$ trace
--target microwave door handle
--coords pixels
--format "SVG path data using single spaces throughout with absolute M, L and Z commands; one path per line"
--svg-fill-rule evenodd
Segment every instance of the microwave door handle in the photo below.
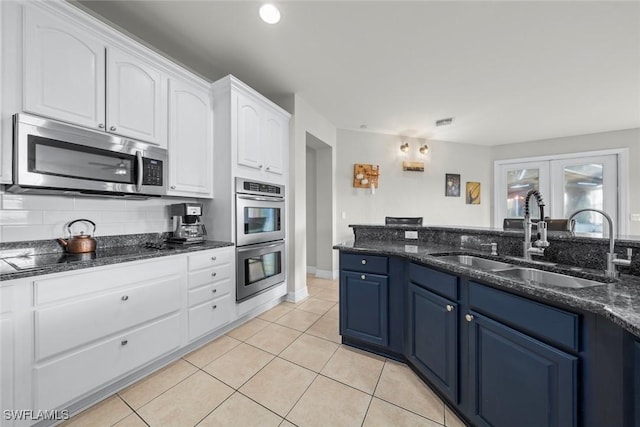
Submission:
M 136 190 L 137 192 L 141 192 L 142 188 L 143 172 L 143 162 L 142 155 L 140 151 L 136 151 L 137 170 L 136 183 Z
M 270 197 L 261 197 L 253 196 L 237 195 L 238 198 L 242 199 L 258 201 L 276 202 L 280 202 L 284 200 L 280 198 Z

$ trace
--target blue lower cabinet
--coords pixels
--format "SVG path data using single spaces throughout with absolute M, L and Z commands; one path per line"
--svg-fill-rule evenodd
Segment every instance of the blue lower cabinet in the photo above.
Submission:
M 634 389 L 633 402 L 634 424 L 635 427 L 640 427 L 640 342 L 635 341 L 633 347 L 634 371 Z
M 388 300 L 388 277 L 384 275 L 370 274 L 361 272 L 341 271 L 340 276 L 340 334 L 345 337 L 352 338 L 386 347 L 389 343 Z
M 577 426 L 577 374 L 578 358 L 548 345 L 474 312 L 470 312 L 466 317 L 469 327 L 469 392 L 470 412 L 469 416 L 474 425 L 498 427 L 541 427 L 545 426 L 568 427 Z
M 413 283 L 409 283 L 408 302 L 407 345 L 405 355 L 414 366 L 454 402 L 458 402 L 458 304 L 435 294 Z

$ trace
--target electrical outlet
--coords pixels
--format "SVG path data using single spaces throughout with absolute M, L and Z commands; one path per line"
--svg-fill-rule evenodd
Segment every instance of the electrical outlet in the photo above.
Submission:
M 640 214 L 636 213 L 632 214 L 630 214 L 630 220 L 634 222 L 640 222 Z
M 347 215 L 346 211 L 342 211 L 341 214 L 342 221 L 343 219 L 344 221 L 347 217 Z
M 405 252 L 410 253 L 417 253 L 418 249 L 418 247 L 414 245 L 405 245 Z
M 405 231 L 405 239 L 418 239 L 418 232 L 416 231 Z

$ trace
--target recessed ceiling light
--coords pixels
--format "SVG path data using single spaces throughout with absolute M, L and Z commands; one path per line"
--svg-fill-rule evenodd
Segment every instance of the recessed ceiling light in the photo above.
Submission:
M 259 8 L 259 14 L 262 20 L 266 23 L 271 24 L 277 24 L 280 20 L 280 13 L 277 7 L 272 4 L 265 4 Z

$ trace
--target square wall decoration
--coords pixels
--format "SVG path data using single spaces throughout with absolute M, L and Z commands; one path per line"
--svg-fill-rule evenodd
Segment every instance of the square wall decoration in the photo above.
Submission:
M 466 204 L 480 204 L 481 200 L 480 196 L 481 192 L 481 182 L 466 182 L 465 194 L 466 200 Z
M 445 174 L 445 196 L 450 197 L 460 197 L 460 174 Z

